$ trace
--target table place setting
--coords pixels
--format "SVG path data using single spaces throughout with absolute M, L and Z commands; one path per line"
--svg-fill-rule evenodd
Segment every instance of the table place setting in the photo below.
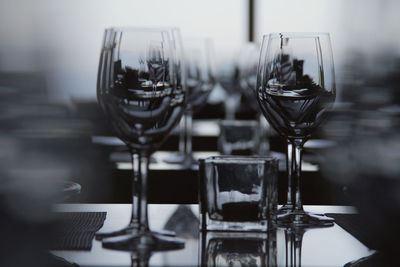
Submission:
M 221 120 L 219 124 L 218 153 L 207 155 L 204 151 L 194 159 L 192 149 L 192 112 L 194 107 L 202 106 L 215 82 L 214 69 L 210 52 L 200 52 L 204 44 L 199 39 L 186 48 L 178 28 L 109 28 L 105 30 L 98 75 L 97 95 L 101 107 L 109 124 L 122 143 L 94 136 L 92 142 L 102 145 L 127 146 L 132 162 L 127 164 L 128 152 L 116 154 L 112 157 L 118 168 L 132 171 L 132 203 L 129 224 L 108 230 L 107 220 L 113 220 L 114 213 L 107 214 L 104 228 L 97 231 L 102 221 L 97 224 L 93 250 L 88 255 L 110 250 L 110 254 L 123 255 L 124 262 L 130 260 L 132 266 L 147 266 L 159 261 L 160 255 L 193 253 L 193 246 L 197 246 L 197 258 L 189 265 L 213 266 L 238 264 L 261 266 L 301 266 L 303 235 L 330 228 L 338 230 L 334 223 L 336 217 L 343 228 L 356 236 L 361 235 L 353 232 L 354 220 L 349 221 L 349 214 L 332 213 L 304 211 L 300 188 L 302 169 L 302 151 L 304 145 L 318 126 L 322 123 L 335 100 L 335 81 L 329 33 L 284 33 L 264 35 L 259 54 L 259 63 L 253 101 L 258 103 L 264 116 L 275 131 L 287 141 L 287 154 L 280 166 L 278 158 L 271 157 L 272 153 L 259 150 L 263 135 L 258 121 Z M 151 223 L 160 219 L 160 214 L 150 212 L 147 197 L 148 172 L 161 163 L 168 169 L 175 165 L 198 170 L 198 191 L 199 211 L 193 211 L 193 206 L 179 205 L 166 221 L 154 229 Z M 175 154 L 160 152 L 154 153 L 179 121 L 185 111 L 179 130 L 179 152 Z M 278 173 L 281 168 L 286 169 L 288 185 L 286 203 L 278 207 Z M 112 211 L 115 205 L 93 204 L 91 208 L 102 207 Z M 75 254 L 55 250 L 55 254 L 69 258 Z M 60 249 L 65 251 L 71 248 L 68 243 Z M 167 255 L 162 264 L 168 265 L 170 259 Z M 91 215 L 105 217 L 105 211 Z M 70 235 L 77 235 L 77 231 L 65 231 Z M 75 218 L 76 225 L 86 225 L 79 221 Z M 286 247 L 283 259 L 281 246 Z M 72 206 L 72 210 L 86 206 Z M 75 244 L 74 250 L 79 250 L 79 244 Z M 79 213 L 68 212 L 74 217 Z

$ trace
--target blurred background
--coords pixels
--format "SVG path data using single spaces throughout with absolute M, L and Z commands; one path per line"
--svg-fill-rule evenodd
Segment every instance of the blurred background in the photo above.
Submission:
M 336 120 L 332 120 L 315 137 L 348 139 L 353 124 L 347 121 L 350 110 L 354 112 L 354 103 L 362 103 L 356 107 L 372 111 L 387 105 L 384 121 L 380 113 L 365 117 L 364 124 L 381 125 L 387 123 L 387 114 L 397 114 L 397 88 L 400 42 L 398 35 L 400 24 L 396 11 L 400 6 L 395 0 L 344 0 L 332 1 L 324 0 L 284 1 L 238 0 L 202 1 L 122 0 L 110 1 L 104 0 L 54 1 L 2 0 L 0 12 L 0 74 L 1 162 L 4 179 L 10 184 L 20 180 L 29 183 L 36 179 L 32 186 L 40 184 L 39 188 L 56 181 L 75 180 L 84 186 L 78 201 L 101 202 L 129 202 L 129 194 L 119 192 L 117 188 L 125 188 L 124 183 L 115 179 L 115 162 L 110 161 L 110 151 L 115 151 L 116 147 L 100 145 L 92 140 L 98 136 L 112 136 L 97 105 L 96 88 L 98 62 L 104 28 L 112 26 L 176 26 L 180 28 L 183 37 L 207 37 L 212 39 L 214 46 L 214 60 L 217 72 L 222 73 L 236 64 L 242 48 L 249 42 L 260 43 L 263 34 L 282 31 L 291 32 L 323 31 L 331 33 L 337 84 Z M 208 99 L 208 105 L 195 115 L 195 119 L 225 119 L 224 101 L 227 94 L 219 83 Z M 242 97 L 241 104 L 236 107 L 236 119 L 255 119 L 258 104 Z M 194 138 L 194 149 L 217 150 L 216 138 L 205 138 L 202 143 Z M 195 202 L 197 193 L 192 178 L 191 192 L 181 194 L 181 199 L 164 199 L 176 202 Z M 284 149 L 281 139 L 272 135 L 269 148 L 279 151 Z M 177 136 L 172 136 L 162 149 L 177 150 Z M 317 203 L 322 201 L 315 197 L 313 201 Z M 181 179 L 175 182 L 188 182 Z
M 216 69 L 221 72 L 232 67 L 238 59 L 238 52 L 248 42 L 260 43 L 263 34 L 274 32 L 306 32 L 315 31 L 330 32 L 334 55 L 337 89 L 337 100 L 329 120 L 315 137 L 334 141 L 336 146 L 317 150 L 320 169 L 317 173 L 306 173 L 305 186 L 310 192 L 304 193 L 305 204 L 358 204 L 362 208 L 380 199 L 379 205 L 389 208 L 382 213 L 394 215 L 390 220 L 397 221 L 400 208 L 398 196 L 400 167 L 400 137 L 398 133 L 400 106 L 399 82 L 400 78 L 400 20 L 398 13 L 400 2 L 393 0 L 283 0 L 279 1 L 265 0 L 168 0 L 68 0 L 0 0 L 0 182 L 1 210 L 26 222 L 42 218 L 40 211 L 46 212 L 50 203 L 64 200 L 56 193 L 65 189 L 64 181 L 74 181 L 82 186 L 81 194 L 72 196 L 69 201 L 101 203 L 130 202 L 130 171 L 116 167 L 116 161 L 127 160 L 123 146 L 100 144 L 94 137 L 113 135 L 106 124 L 96 99 L 97 70 L 104 28 L 112 26 L 175 26 L 181 29 L 183 37 L 208 37 L 213 40 Z M 174 171 L 168 180 L 160 169 L 150 172 L 149 201 L 155 203 L 197 203 L 197 187 L 196 172 L 192 170 Z M 195 115 L 195 119 L 225 119 L 223 103 L 227 94 L 221 85 L 217 85 L 204 108 Z M 235 116 L 241 119 L 256 119 L 256 113 L 252 107 L 259 105 L 243 98 Z M 217 150 L 217 136 L 193 139 L 194 150 Z M 284 153 L 284 143 L 278 136 L 270 135 L 270 148 Z M 161 150 L 176 150 L 178 141 L 175 133 Z M 366 196 L 361 192 L 369 192 L 378 185 L 382 193 Z M 188 189 L 184 192 L 172 193 L 177 183 Z M 283 172 L 279 187 L 284 191 L 286 186 Z

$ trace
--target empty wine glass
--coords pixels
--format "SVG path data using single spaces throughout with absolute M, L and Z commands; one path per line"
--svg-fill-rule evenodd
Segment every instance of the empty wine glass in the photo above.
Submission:
M 259 155 L 268 155 L 270 151 L 269 150 L 269 142 L 270 126 L 262 114 L 259 106 L 256 99 L 256 90 L 257 72 L 260 50 L 260 44 L 250 42 L 243 45 L 239 54 L 238 64 L 239 74 L 239 85 L 240 89 L 245 97 L 245 99 L 251 109 L 255 112 L 258 119 L 258 123 L 260 130 L 260 142 L 258 152 Z
M 166 29 L 134 28 L 112 28 L 105 31 L 99 66 L 97 89 L 98 101 L 108 121 L 116 135 L 127 145 L 132 155 L 133 180 L 132 193 L 132 211 L 131 220 L 128 226 L 120 231 L 114 232 L 117 236 L 103 239 L 103 246 L 116 249 L 129 250 L 147 249 L 152 250 L 163 250 L 183 247 L 184 243 L 175 239 L 150 231 L 148 223 L 147 202 L 147 177 L 150 154 L 155 151 L 166 138 L 181 117 L 185 104 L 185 89 L 181 82 L 181 73 L 171 30 Z
M 245 44 L 244 44 L 240 51 L 239 56 L 238 62 L 239 80 L 238 84 L 246 99 L 251 109 L 258 113 L 260 112 L 259 104 L 255 100 L 255 93 L 257 74 L 257 70 L 260 51 L 259 44 L 250 42 Z
M 325 118 L 327 111 L 332 107 L 336 94 L 332 52 L 329 33 L 278 33 L 264 36 L 262 46 L 257 74 L 257 98 L 264 115 L 277 132 L 288 140 L 288 171 L 294 178 L 294 200 L 289 186 L 288 195 L 293 202 L 287 204 L 292 204 L 288 211 L 278 217 L 280 224 L 284 225 L 289 224 L 309 226 L 328 226 L 333 225 L 333 219 L 305 212 L 303 208 L 300 191 L 301 155 L 303 146 L 310 136 Z
M 193 112 L 199 111 L 205 105 L 210 94 L 216 83 L 215 75 L 215 71 L 212 54 L 213 46 L 210 39 L 193 38 L 184 40 L 185 62 L 187 81 L 187 105 L 183 116 L 180 125 L 179 152 L 174 156 L 165 161 L 169 163 L 181 163 L 185 167 L 191 167 L 194 161 L 192 153 L 192 144 Z
M 217 74 L 217 78 L 219 83 L 227 94 L 226 99 L 224 102 L 225 114 L 225 119 L 230 120 L 234 120 L 237 107 L 239 106 L 241 97 L 241 92 L 239 86 L 239 68 L 238 63 L 236 59 L 234 59 L 237 55 L 232 53 L 228 58 L 225 58 L 223 63 L 218 64 Z

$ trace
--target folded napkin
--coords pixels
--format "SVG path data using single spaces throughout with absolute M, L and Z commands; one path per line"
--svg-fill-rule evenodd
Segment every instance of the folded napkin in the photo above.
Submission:
M 57 215 L 57 222 L 54 231 L 54 239 L 49 249 L 56 250 L 90 250 L 92 246 L 92 241 L 96 233 L 103 225 L 106 216 L 106 212 L 59 212 Z

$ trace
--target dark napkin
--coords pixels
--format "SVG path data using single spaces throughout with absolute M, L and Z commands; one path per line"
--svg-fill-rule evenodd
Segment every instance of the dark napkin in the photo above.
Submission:
M 92 242 L 96 232 L 102 227 L 106 216 L 106 212 L 57 212 L 57 223 L 53 230 L 54 232 L 54 238 L 49 249 L 56 250 L 91 250 Z
M 363 221 L 359 214 L 345 214 L 331 213 L 327 213 L 326 216 L 330 217 L 335 219 L 335 223 L 339 225 L 366 246 L 371 249 L 376 249 L 376 243 L 369 233 L 369 230 L 366 225 Z

